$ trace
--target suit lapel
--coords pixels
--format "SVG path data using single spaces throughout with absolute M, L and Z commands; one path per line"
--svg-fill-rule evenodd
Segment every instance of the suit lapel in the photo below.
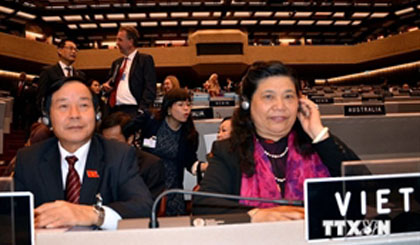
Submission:
M 64 193 L 62 179 L 62 175 L 60 157 L 57 140 L 54 140 L 52 146 L 48 152 L 44 156 L 43 160 L 39 166 L 39 170 L 41 178 L 44 183 L 44 186 L 49 187 L 45 189 L 49 200 L 64 200 Z
M 57 77 L 58 77 L 60 78 L 65 76 L 65 75 L 59 63 L 58 62 L 55 66 L 55 71 L 57 75 Z
M 131 64 L 130 71 L 129 81 L 134 75 L 134 71 L 135 73 L 136 69 L 139 69 L 138 62 L 139 64 L 139 57 L 138 50 L 135 55 Z
M 91 204 L 95 203 L 95 196 L 99 191 L 100 184 L 102 181 L 104 169 L 105 164 L 103 158 L 103 151 L 102 146 L 98 140 L 97 136 L 93 136 L 88 155 L 86 163 L 81 191 L 80 196 L 80 203 L 85 204 Z

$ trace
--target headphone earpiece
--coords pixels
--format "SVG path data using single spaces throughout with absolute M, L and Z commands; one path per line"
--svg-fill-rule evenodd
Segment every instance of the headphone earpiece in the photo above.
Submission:
M 102 116 L 102 114 L 99 110 L 96 112 L 95 119 L 96 117 L 96 121 L 100 121 Z
M 48 116 L 47 115 L 43 115 L 41 118 L 42 123 L 48 127 L 50 126 L 50 121 Z
M 250 104 L 246 98 L 243 98 L 243 101 L 241 103 L 241 108 L 246 111 L 247 110 L 250 108 Z

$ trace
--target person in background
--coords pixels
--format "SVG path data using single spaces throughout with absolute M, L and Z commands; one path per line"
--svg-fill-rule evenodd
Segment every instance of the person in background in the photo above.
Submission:
M 93 93 L 99 96 L 100 96 L 101 90 L 101 86 L 99 82 L 100 81 L 98 81 L 94 79 L 90 79 L 87 84 L 89 88 L 90 88 Z
M 22 149 L 17 152 L 14 180 L 16 191 L 29 191 L 33 193 L 35 202 L 35 228 L 50 228 L 80 226 L 94 226 L 104 229 L 116 229 L 119 220 L 123 218 L 131 218 L 146 217 L 150 215 L 152 200 L 150 193 L 138 172 L 138 167 L 134 149 L 122 143 L 104 139 L 94 133 L 97 118 L 97 101 L 83 80 L 74 77 L 70 77 L 58 81 L 52 85 L 48 91 L 43 105 L 45 118 L 52 127 L 55 137 Z
M 138 110 L 147 110 L 154 102 L 156 95 L 156 77 L 154 60 L 151 55 L 138 52 L 137 47 L 139 36 L 137 29 L 132 26 L 121 26 L 117 34 L 116 43 L 121 53 L 124 57 L 119 58 L 112 63 L 108 81 L 103 84 L 104 91 L 110 93 L 108 103 L 111 108 L 111 112 L 119 111 L 123 111 L 134 117 Z
M 140 149 L 136 149 L 136 153 L 141 177 L 142 177 L 150 191 L 154 200 L 165 188 L 164 171 L 164 166 L 162 160 L 158 157 L 150 153 L 144 151 Z M 131 116 L 123 112 L 115 112 L 103 119 L 99 128 L 101 134 L 107 139 L 113 139 L 134 147 L 133 143 L 135 135 L 134 124 Z
M 180 88 L 180 84 L 179 81 L 176 76 L 170 75 L 164 79 L 163 86 L 163 94 L 166 94 L 171 90 L 175 88 Z
M 102 91 L 102 88 L 99 82 L 100 81 L 98 81 L 94 79 L 90 79 L 89 81 L 88 79 L 87 85 L 93 93 L 97 98 L 99 102 L 99 108 L 101 113 L 101 117 L 105 118 L 108 114 L 108 108 L 106 105 L 107 102 L 105 97 Z
M 209 78 L 207 82 L 206 81 L 208 87 L 207 90 L 210 96 L 210 97 L 214 97 L 219 95 L 221 91 L 221 89 L 218 80 L 218 75 L 217 73 L 213 73 Z
M 57 48 L 57 52 L 59 60 L 56 64 L 47 68 L 40 74 L 39 83 L 39 89 L 37 97 L 37 104 L 41 112 L 42 109 L 41 107 L 43 98 L 53 83 L 65 77 L 69 77 L 74 76 L 86 79 L 85 73 L 81 71 L 74 68 L 73 64 L 76 60 L 78 52 L 78 49 L 74 41 L 64 39 L 58 43 Z
M 288 68 L 279 62 L 259 62 L 252 65 L 248 70 L 242 81 L 241 106 L 235 111 L 232 121 L 233 129 L 229 140 L 215 141 L 212 151 L 215 157 L 210 158 L 208 168 L 201 184 L 201 191 L 238 195 L 245 197 L 254 197 L 272 199 L 303 200 L 303 183 L 306 178 L 340 176 L 341 162 L 345 160 L 358 160 L 357 156 L 323 126 L 318 109 L 316 104 L 301 95 L 299 83 L 291 74 Z M 196 197 L 193 201 L 193 214 L 236 213 L 253 222 L 299 219 L 304 218 L 304 211 L 303 207 L 285 206 L 278 206 L 274 204 L 251 201 L 234 201 L 214 198 Z
M 183 188 L 184 169 L 186 169 L 194 174 L 199 163 L 197 159 L 198 138 L 198 134 L 195 129 L 191 114 L 191 98 L 186 90 L 179 88 L 170 90 L 164 97 L 161 108 L 157 115 L 153 116 L 146 112 L 142 115 L 137 116 L 135 124 L 137 128 L 141 129 L 141 139 L 143 150 L 147 151 L 161 158 L 164 162 L 165 174 L 165 189 L 179 188 Z M 185 214 L 185 203 L 183 195 L 168 195 L 167 199 L 166 214 L 168 216 L 180 215 Z M 201 164 L 201 171 L 205 171 L 207 164 Z
M 232 123 L 231 117 L 225 117 L 222 121 L 220 125 L 219 126 L 217 137 L 217 140 L 222 140 L 227 139 L 230 137 L 232 129 L 232 126 L 231 121 Z

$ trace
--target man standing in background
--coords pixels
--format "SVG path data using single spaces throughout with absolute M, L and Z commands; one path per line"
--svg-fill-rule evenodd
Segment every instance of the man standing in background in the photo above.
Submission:
M 64 77 L 69 77 L 74 76 L 86 79 L 85 73 L 74 68 L 72 64 L 76 61 L 78 50 L 76 45 L 73 41 L 67 40 L 62 40 L 58 45 L 57 53 L 60 60 L 54 65 L 47 68 L 40 74 L 39 85 L 39 89 L 37 99 L 37 104 L 41 110 L 42 100 L 46 93 L 53 83 Z
M 118 31 L 116 43 L 120 51 L 124 56 L 114 61 L 111 68 L 108 81 L 102 85 L 105 91 L 111 93 L 108 102 L 112 112 L 118 111 L 122 111 L 134 116 L 139 109 L 145 110 L 153 103 L 156 96 L 156 76 L 154 62 L 152 56 L 138 52 L 136 47 L 139 37 L 139 33 L 134 27 L 128 26 L 123 26 Z

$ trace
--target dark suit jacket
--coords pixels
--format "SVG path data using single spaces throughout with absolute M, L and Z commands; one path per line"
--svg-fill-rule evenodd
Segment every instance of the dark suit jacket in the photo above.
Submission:
M 48 90 L 51 86 L 52 84 L 65 76 L 61 67 L 58 62 L 57 64 L 48 67 L 43 71 L 41 72 L 39 80 L 39 89 L 37 99 L 37 103 L 39 107 L 40 109 L 41 107 L 42 99 L 46 94 Z M 73 75 L 76 76 L 86 79 L 86 77 L 85 73 L 79 70 L 75 69 L 73 71 Z
M 152 55 L 144 54 L 137 52 L 131 64 L 129 78 L 129 87 L 130 91 L 136 100 L 139 107 L 143 109 L 147 109 L 154 102 L 156 95 L 156 77 L 154 61 Z M 124 57 L 121 57 L 113 62 L 108 78 L 116 79 L 115 77 L 122 64 Z
M 237 152 L 232 152 L 229 139 L 228 140 L 216 141 L 213 145 L 212 151 L 214 155 L 209 161 L 209 165 L 203 179 L 200 184 L 200 191 L 219 193 L 225 194 L 240 195 L 242 176 L 242 172 L 240 166 L 240 159 Z M 340 176 L 341 172 L 341 161 L 359 160 L 356 154 L 337 138 L 332 135 L 327 139 L 312 146 L 320 157 L 323 163 L 328 169 L 332 176 Z M 217 198 L 194 197 L 193 202 L 193 214 L 211 214 L 234 213 L 240 213 L 247 216 L 246 212 L 253 208 L 248 206 L 241 205 L 236 201 Z M 254 150 L 254 146 L 250 146 L 250 151 Z
M 134 149 L 125 144 L 107 140 L 97 135 L 93 135 L 87 158 L 86 166 L 80 196 L 80 203 L 91 205 L 96 203 L 95 196 L 99 192 L 103 199 L 103 204 L 113 209 L 123 218 L 146 217 L 150 216 L 152 201 L 151 195 L 144 183 L 138 172 L 138 166 Z M 58 147 L 58 139 L 55 137 L 22 149 L 18 151 L 14 178 L 16 190 L 21 191 L 29 191 L 33 193 L 35 198 L 35 207 L 39 206 L 44 203 L 51 202 L 58 200 L 65 200 L 65 192 L 63 188 L 62 175 L 60 161 L 60 155 Z M 96 171 L 100 177 L 88 177 L 86 170 Z
M 151 193 L 154 201 L 158 195 L 164 191 L 165 187 L 165 175 L 163 161 L 158 157 L 150 153 L 137 149 L 136 153 L 138 161 L 140 174 Z

